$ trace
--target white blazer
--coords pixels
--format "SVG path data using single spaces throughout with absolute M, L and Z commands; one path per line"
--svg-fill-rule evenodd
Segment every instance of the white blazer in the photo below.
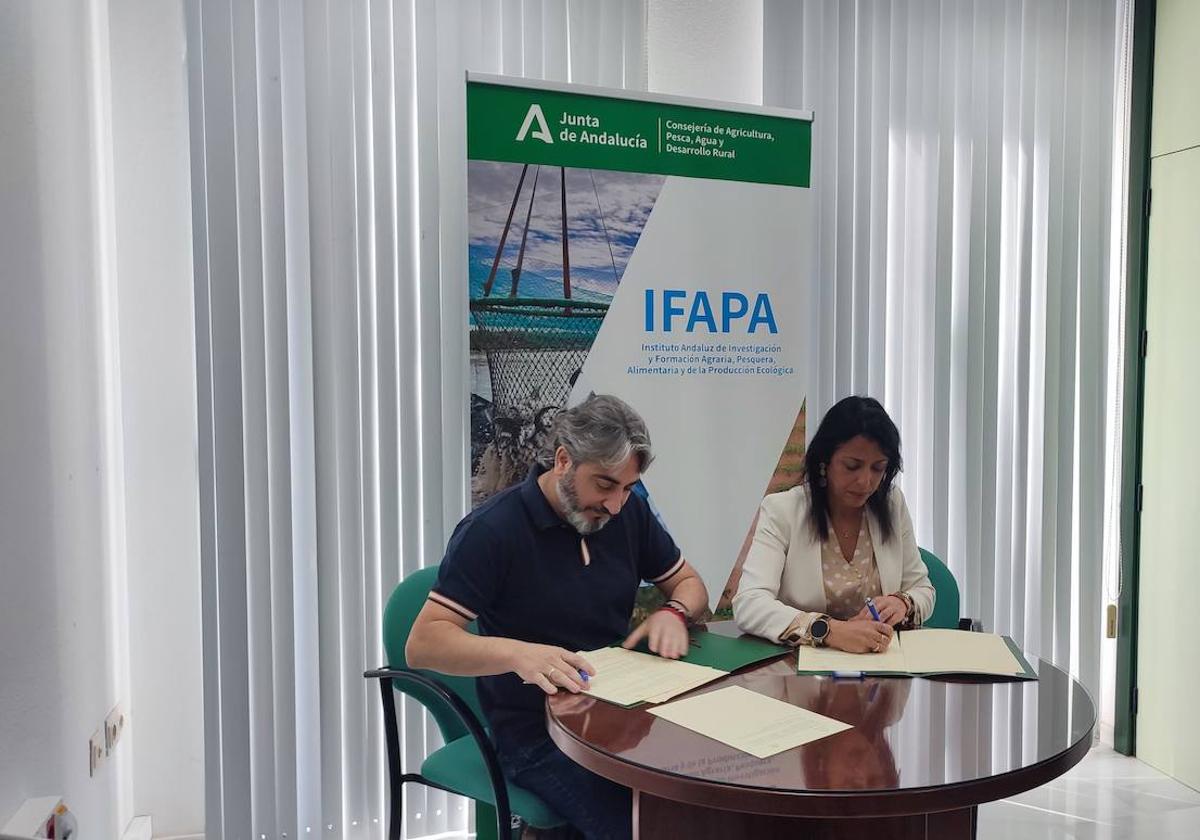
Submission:
M 752 543 L 745 560 L 737 592 L 732 601 L 735 621 L 741 631 L 777 641 L 800 613 L 820 614 L 827 611 L 820 541 L 809 525 L 810 494 L 806 483 L 787 491 L 767 495 L 762 502 Z M 869 508 L 865 511 L 884 595 L 903 590 L 912 598 L 917 621 L 923 621 L 933 610 L 935 593 L 917 546 L 908 509 L 901 491 L 894 486 L 889 495 L 893 527 L 892 538 L 884 543 L 879 521 Z

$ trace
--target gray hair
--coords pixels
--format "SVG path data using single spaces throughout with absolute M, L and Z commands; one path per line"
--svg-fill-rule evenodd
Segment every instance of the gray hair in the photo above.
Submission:
M 563 446 L 574 464 L 593 463 L 608 469 L 616 468 L 631 455 L 636 456 L 640 472 L 644 472 L 653 460 L 650 437 L 644 420 L 631 406 L 615 396 L 593 393 L 576 406 L 560 411 L 555 417 L 540 459 L 542 466 L 552 467 L 558 446 Z

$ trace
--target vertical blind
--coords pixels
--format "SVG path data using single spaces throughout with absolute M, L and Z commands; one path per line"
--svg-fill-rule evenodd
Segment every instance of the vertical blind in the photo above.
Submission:
M 835 400 L 852 392 L 878 396 L 896 420 L 904 440 L 905 471 L 901 478 L 920 543 L 946 559 L 962 589 L 964 613 L 1074 673 L 1098 698 L 1101 589 L 1106 499 L 1118 490 L 1106 468 L 1119 399 L 1110 348 L 1119 338 L 1109 316 L 1120 289 L 1122 263 L 1112 246 L 1121 240 L 1127 0 L 1061 0 L 842 2 L 767 0 L 764 10 L 764 98 L 767 104 L 814 109 L 813 186 L 818 214 L 813 260 L 815 353 L 808 416 L 814 425 Z
M 430 0 L 188 0 L 187 7 L 200 439 L 207 836 L 215 838 L 382 837 L 387 802 L 378 691 L 362 679 L 363 670 L 383 664 L 380 619 L 385 598 L 403 574 L 439 560 L 449 531 L 466 510 L 466 401 L 465 70 L 645 89 L 645 9 L 643 0 L 479 0 L 447 3 Z M 407 836 L 466 831 L 467 811 L 463 800 L 412 785 L 406 792 Z M 401 727 L 406 767 L 415 768 L 439 738 L 431 720 L 406 700 Z

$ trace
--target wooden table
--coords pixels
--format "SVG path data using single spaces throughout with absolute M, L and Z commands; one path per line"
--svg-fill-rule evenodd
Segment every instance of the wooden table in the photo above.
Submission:
M 634 790 L 634 838 L 735 838 L 746 837 L 861 838 L 896 840 L 974 838 L 978 805 L 1043 785 L 1078 763 L 1091 746 L 1097 708 L 1083 687 L 1059 668 L 1038 659 L 1039 681 L 1019 682 L 910 678 L 872 678 L 850 681 L 797 675 L 794 652 L 782 658 L 746 669 L 698 690 L 696 694 L 734 684 L 852 724 L 854 729 L 761 760 L 647 713 L 646 708 L 625 709 L 581 695 L 548 697 L 547 717 L 550 736 L 563 752 L 585 768 Z M 713 624 L 712 632 L 734 632 Z

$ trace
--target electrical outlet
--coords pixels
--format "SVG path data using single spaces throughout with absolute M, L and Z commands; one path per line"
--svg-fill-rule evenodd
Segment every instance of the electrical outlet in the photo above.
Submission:
M 89 777 L 94 776 L 101 763 L 104 761 L 106 755 L 104 737 L 101 731 L 98 730 L 94 732 L 89 741 Z
M 126 718 L 121 705 L 117 704 L 109 713 L 105 720 L 104 733 L 105 755 L 110 755 L 122 736 Z

